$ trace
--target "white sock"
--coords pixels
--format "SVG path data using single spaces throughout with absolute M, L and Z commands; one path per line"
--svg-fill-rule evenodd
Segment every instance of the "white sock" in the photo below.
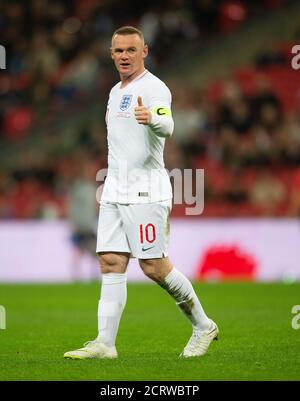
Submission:
M 98 306 L 98 335 L 97 339 L 99 340 L 108 346 L 114 346 L 122 313 L 126 303 L 127 295 L 127 273 L 107 273 L 102 275 L 101 297 Z
M 172 270 L 159 285 L 163 288 L 175 299 L 176 303 L 185 316 L 192 322 L 193 328 L 202 331 L 208 330 L 211 326 L 211 322 L 205 313 L 197 296 L 194 290 L 190 281 L 179 271 L 175 267 Z

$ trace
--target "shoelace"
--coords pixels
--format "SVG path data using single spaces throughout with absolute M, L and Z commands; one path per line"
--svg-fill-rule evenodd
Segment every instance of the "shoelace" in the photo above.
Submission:
M 196 332 L 193 332 L 191 337 L 188 343 L 185 348 L 187 352 L 196 352 L 200 350 L 205 350 L 209 343 L 210 343 L 210 339 L 209 336 L 208 336 L 203 333 L 195 331 Z
M 97 342 L 97 340 L 90 340 L 92 341 L 88 341 L 84 343 L 84 347 L 88 347 L 87 348 L 91 346 L 96 344 Z
M 194 333 L 193 331 L 191 338 L 189 340 L 187 346 L 186 344 L 186 349 L 188 349 L 194 352 L 199 344 L 198 340 L 200 339 L 201 335 L 201 333 L 196 331 Z

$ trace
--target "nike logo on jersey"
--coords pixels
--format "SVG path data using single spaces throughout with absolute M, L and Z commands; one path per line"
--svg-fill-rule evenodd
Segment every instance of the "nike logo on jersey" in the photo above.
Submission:
M 146 251 L 151 249 L 155 247 L 153 246 L 147 248 L 143 247 L 142 246 L 142 251 Z

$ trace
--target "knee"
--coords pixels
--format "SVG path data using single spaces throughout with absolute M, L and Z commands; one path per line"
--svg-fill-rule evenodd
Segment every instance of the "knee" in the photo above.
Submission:
M 102 253 L 98 254 L 98 258 L 101 271 L 103 274 L 108 273 L 124 273 L 126 270 L 129 258 L 128 256 L 111 253 Z
M 148 260 L 142 259 L 144 260 L 139 260 L 139 263 L 141 268 L 146 276 L 150 278 L 152 280 L 158 283 L 162 282 L 169 272 L 170 271 L 165 264 L 162 263 L 160 259 L 146 259 Z

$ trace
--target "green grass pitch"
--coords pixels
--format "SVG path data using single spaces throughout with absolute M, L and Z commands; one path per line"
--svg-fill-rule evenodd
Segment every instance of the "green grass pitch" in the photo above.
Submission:
M 97 310 L 100 288 L 99 283 L 65 285 L 0 285 L 0 304 L 6 307 L 7 330 L 0 330 L 0 380 L 95 380 L 99 381 L 120 380 L 200 380 L 300 380 L 300 331 L 292 328 L 292 306 L 300 304 L 300 284 L 226 283 L 196 283 L 195 289 L 208 315 L 218 323 L 220 330 L 219 342 L 215 340 L 203 358 L 183 359 L 177 358 L 191 334 L 191 327 L 168 294 L 155 284 L 128 284 L 128 295 L 127 304 L 121 321 L 117 344 L 119 356 L 118 360 L 94 360 L 76 361 L 63 359 L 63 352 L 81 347 L 84 342 L 93 339 L 97 333 Z

